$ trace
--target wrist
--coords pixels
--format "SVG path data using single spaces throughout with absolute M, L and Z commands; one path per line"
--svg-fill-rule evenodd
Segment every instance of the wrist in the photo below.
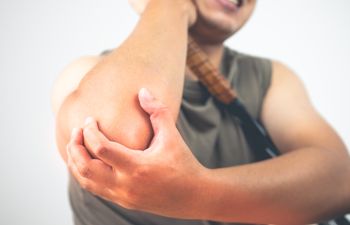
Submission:
M 212 220 L 214 217 L 213 210 L 216 206 L 215 205 L 217 201 L 216 199 L 215 184 L 215 178 L 214 169 L 211 169 L 203 167 L 200 173 L 198 174 L 197 179 L 193 179 L 195 184 L 194 185 L 194 192 L 193 203 L 190 208 L 193 209 L 191 219 L 207 220 Z
M 234 196 L 238 207 L 243 206 L 241 199 L 240 192 L 237 188 L 236 185 L 232 186 L 232 182 L 227 182 L 231 180 L 235 180 L 234 176 L 227 177 L 225 173 L 222 173 L 222 169 L 210 169 L 206 168 L 198 183 L 198 195 L 195 197 L 199 198 L 197 208 L 199 214 L 197 219 L 203 220 L 222 221 L 233 221 L 238 219 L 237 214 L 239 211 L 230 204 L 233 195 Z
M 148 7 L 151 5 L 155 4 L 159 6 L 162 5 L 161 7 L 166 7 L 162 9 L 169 10 L 169 9 L 173 12 L 180 12 L 182 18 L 186 19 L 188 26 L 189 27 L 190 27 L 196 22 L 197 16 L 196 9 L 194 5 L 191 0 L 166 0 L 168 1 L 160 0 L 150 0 L 149 4 L 146 6 Z
M 184 4 L 182 6 L 182 7 L 187 18 L 188 23 L 188 27 L 190 27 L 195 23 L 197 18 L 197 14 L 196 9 L 192 1 L 188 0 L 180 0 L 180 3 Z

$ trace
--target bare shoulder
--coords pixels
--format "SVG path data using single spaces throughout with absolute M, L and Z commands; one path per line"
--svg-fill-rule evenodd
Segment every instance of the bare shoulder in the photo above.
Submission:
M 281 62 L 277 61 L 272 61 L 272 80 L 268 98 L 272 100 L 280 103 L 290 99 L 295 105 L 295 106 L 299 106 L 306 110 L 310 111 L 314 111 L 314 108 L 310 99 L 308 93 L 302 80 L 290 67 Z
M 275 110 L 284 104 L 283 108 L 279 109 L 281 114 L 284 110 L 282 109 L 288 106 L 289 110 L 298 107 L 299 109 L 302 108 L 309 112 L 313 111 L 313 107 L 306 90 L 302 81 L 293 70 L 284 64 L 278 61 L 272 61 L 272 74 L 271 83 L 268 91 L 264 101 L 263 109 L 263 113 L 262 115 L 263 119 L 268 120 L 269 118 L 265 117 L 272 114 L 271 110 Z
M 302 81 L 292 70 L 282 63 L 275 61 L 272 67 L 273 68 L 271 84 L 264 101 L 261 117 L 264 124 L 274 141 L 282 152 L 286 152 L 307 146 L 311 146 L 326 147 L 332 149 L 338 149 L 343 147 L 342 143 L 336 133 L 332 128 L 322 117 L 313 106 Z
M 101 60 L 102 56 L 85 56 L 79 58 L 68 64 L 58 76 L 54 83 L 51 95 L 51 105 L 53 111 L 56 115 L 58 111 L 65 98 L 77 88 L 80 82 L 85 75 Z
M 278 61 L 273 61 L 272 64 L 272 82 L 271 84 L 273 88 L 277 88 L 281 85 L 288 85 L 288 86 L 296 88 L 297 86 L 305 91 L 304 86 L 301 80 L 293 70 L 289 67 L 283 63 Z

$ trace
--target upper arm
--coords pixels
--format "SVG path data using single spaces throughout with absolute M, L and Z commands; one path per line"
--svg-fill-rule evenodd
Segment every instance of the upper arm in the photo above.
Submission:
M 271 85 L 264 100 L 261 118 L 271 137 L 278 148 L 283 153 L 300 148 L 309 147 L 315 147 L 336 150 L 344 150 L 346 149 L 340 138 L 327 122 L 322 118 L 312 105 L 301 81 L 292 71 L 282 64 L 277 62 L 273 62 L 273 72 Z
M 52 90 L 51 99 L 51 103 L 52 109 L 55 115 L 57 114 L 59 109 L 66 98 L 66 97 L 76 89 L 83 78 L 99 61 L 101 57 L 97 56 L 86 56 L 78 59 L 69 64 L 60 74 L 57 78 L 53 86 Z

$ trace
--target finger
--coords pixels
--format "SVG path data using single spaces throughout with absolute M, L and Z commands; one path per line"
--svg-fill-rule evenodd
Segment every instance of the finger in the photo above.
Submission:
M 72 144 L 72 143 L 68 145 L 68 150 L 67 152 L 72 164 L 76 165 L 80 175 L 85 178 L 89 180 L 92 176 L 93 171 L 91 170 L 90 166 L 92 159 L 91 157 L 82 145 Z
M 140 103 L 141 106 L 144 110 L 146 112 L 150 115 L 154 113 L 157 109 L 161 108 L 165 108 L 165 106 L 162 102 L 158 100 L 145 88 L 141 88 L 138 94 L 138 96 Z
M 84 148 L 83 143 L 83 138 L 82 129 L 80 128 L 73 128 L 71 133 L 71 137 L 69 142 L 66 147 L 67 155 L 67 156 L 71 158 L 72 149 L 80 148 Z M 84 160 L 87 161 L 91 159 L 90 155 L 88 153 L 82 155 Z
M 71 159 L 69 160 L 68 161 L 68 168 L 70 172 L 72 175 L 82 188 L 90 192 L 95 195 L 97 195 L 106 199 L 110 201 L 113 200 L 113 196 L 110 191 L 109 187 L 105 186 L 101 183 L 99 183 L 81 176 L 81 174 L 79 170 L 76 165 L 76 164 L 73 163 Z
M 85 126 L 83 130 L 83 133 L 84 145 L 91 155 L 95 158 L 99 158 L 97 148 L 101 148 L 99 151 L 103 150 L 101 146 L 106 144 L 106 143 L 110 142 L 108 138 L 101 132 L 100 131 L 97 123 L 95 119 L 91 117 L 87 117 L 85 121 Z
M 164 135 L 173 133 L 174 131 L 174 127 L 176 130 L 175 122 L 170 111 L 168 107 L 167 107 L 160 101 L 156 99 L 151 95 L 147 89 L 143 88 L 139 91 L 139 99 L 141 107 L 150 115 L 150 118 L 155 135 L 155 136 L 159 135 L 159 132 L 162 132 Z
M 111 167 L 105 164 L 101 161 L 92 159 L 86 148 L 82 145 L 83 143 L 83 134 L 82 129 L 76 128 L 72 131 L 71 143 L 68 146 L 68 154 L 72 162 L 75 166 L 79 172 L 82 177 L 104 183 L 106 185 L 110 185 L 114 179 L 114 174 Z
M 91 157 L 88 153 L 84 146 L 80 145 L 71 145 L 69 148 L 69 156 L 71 160 L 72 165 L 74 165 L 78 172 L 80 176 L 98 183 L 102 185 L 110 187 L 114 185 L 116 178 L 116 174 L 111 167 L 99 160 L 93 159 Z
M 136 161 L 136 156 L 138 151 L 134 151 L 116 142 L 112 142 L 108 140 L 102 132 L 98 128 L 97 123 L 93 118 L 88 118 L 85 127 L 83 131 L 84 141 L 85 145 L 89 152 L 99 159 L 111 166 L 120 169 L 126 169 L 129 167 L 134 165 Z
M 105 187 L 113 188 L 116 186 L 117 182 L 117 170 L 116 172 L 113 168 L 102 161 L 101 160 L 93 159 L 91 163 L 91 170 L 96 171 L 93 173 L 97 175 L 94 178 L 95 182 L 100 184 L 104 186 Z
M 76 146 L 72 145 L 68 152 L 68 158 L 67 162 L 69 171 L 75 178 L 83 189 L 85 189 L 92 193 L 97 195 L 110 201 L 115 199 L 112 189 L 115 189 L 116 185 L 117 177 L 117 173 L 109 166 L 99 160 L 94 159 L 88 160 L 89 154 L 85 155 L 82 146 L 78 145 Z M 85 164 L 77 163 L 76 159 L 80 157 L 85 158 L 89 161 L 89 165 Z
M 81 175 L 81 173 L 78 169 L 76 165 L 74 163 L 70 154 L 68 154 L 68 156 L 67 165 L 70 172 L 75 179 L 80 185 L 83 188 L 92 192 L 93 192 L 94 189 L 96 189 L 93 181 Z
M 75 144 L 82 145 L 83 143 L 83 138 L 82 129 L 80 128 L 73 128 L 72 131 L 71 136 L 70 143 Z

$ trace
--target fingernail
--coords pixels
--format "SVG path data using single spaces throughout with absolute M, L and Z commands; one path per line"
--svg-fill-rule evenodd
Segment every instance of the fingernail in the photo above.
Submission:
M 155 99 L 154 98 L 146 88 L 141 88 L 140 91 L 140 95 L 145 99 L 150 101 Z
M 76 136 L 79 130 L 78 128 L 73 128 L 71 134 L 71 136 L 72 138 Z
M 93 122 L 95 120 L 91 117 L 87 117 L 85 120 L 85 125 L 87 125 Z

